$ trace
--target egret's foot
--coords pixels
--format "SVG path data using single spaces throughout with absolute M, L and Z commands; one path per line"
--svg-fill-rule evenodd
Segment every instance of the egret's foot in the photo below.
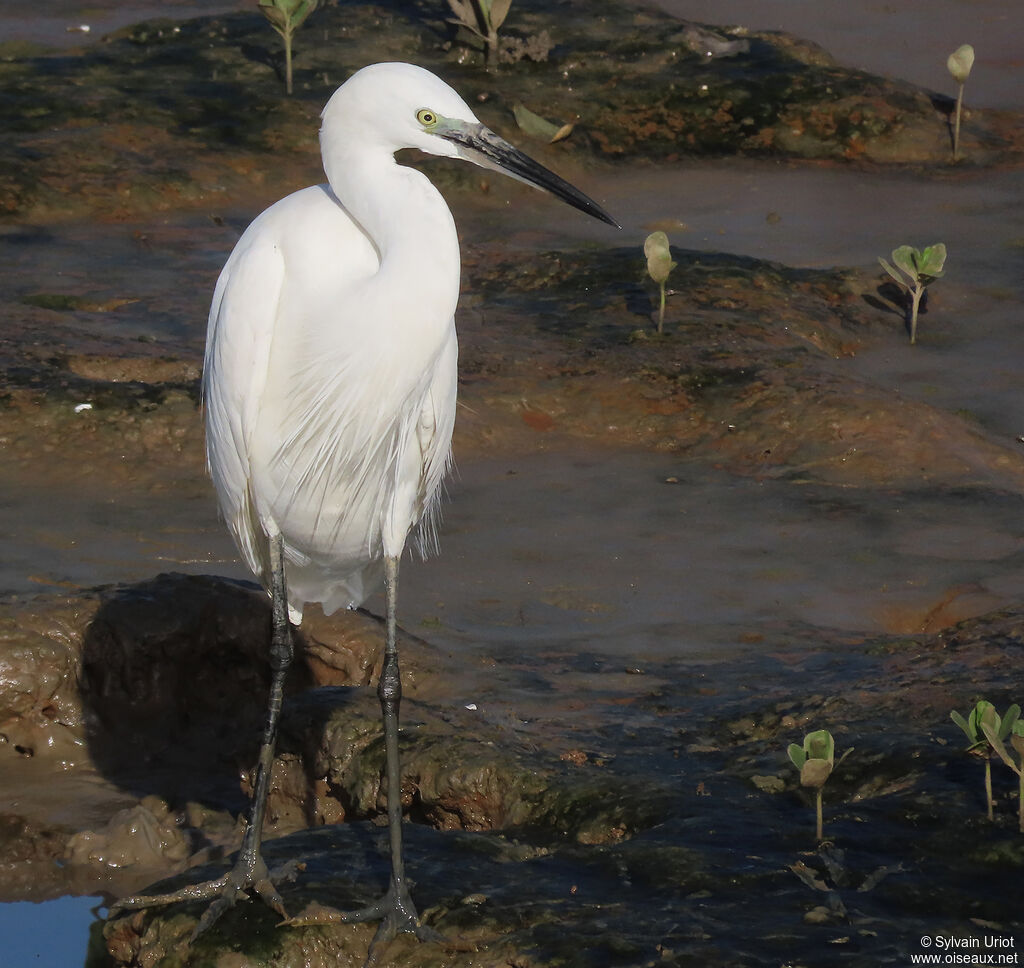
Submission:
M 293 881 L 302 867 L 297 861 L 290 861 L 272 872 L 268 870 L 261 856 L 257 855 L 253 862 L 240 861 L 232 869 L 216 879 L 185 886 L 176 891 L 155 895 L 139 895 L 117 900 L 109 909 L 108 918 L 127 911 L 182 902 L 207 900 L 211 902 L 201 916 L 191 936 L 193 941 L 209 928 L 238 901 L 248 899 L 253 890 L 266 904 L 287 921 L 288 916 L 275 883 Z
M 331 923 L 359 923 L 373 921 L 380 922 L 369 948 L 365 966 L 370 966 L 375 962 L 379 946 L 389 943 L 398 933 L 411 933 L 419 940 L 448 944 L 448 940 L 433 928 L 421 924 L 415 907 L 407 891 L 397 890 L 393 885 L 383 897 L 363 908 L 352 911 L 343 911 L 313 902 L 295 917 L 283 921 L 282 926 L 296 926 Z

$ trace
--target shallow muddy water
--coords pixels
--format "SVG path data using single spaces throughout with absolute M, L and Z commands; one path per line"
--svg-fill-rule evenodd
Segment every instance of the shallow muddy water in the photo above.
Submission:
M 802 624 L 859 633 L 927 631 L 962 617 L 1013 604 L 1024 582 L 1024 496 L 920 491 L 890 496 L 820 485 L 745 479 L 694 466 L 677 458 L 619 450 L 585 449 L 566 443 L 541 453 L 460 461 L 444 512 L 441 555 L 423 562 L 411 557 L 404 567 L 401 611 L 406 627 L 456 648 L 518 648 L 528 654 L 531 642 L 586 640 L 588 648 L 626 660 L 703 653 L 733 644 L 763 624 Z M 6 595 L 26 595 L 46 586 L 77 587 L 141 580 L 160 570 L 248 578 L 217 518 L 211 491 L 184 499 L 120 491 L 116 497 L 99 486 L 54 489 L 49 495 L 63 509 L 60 524 L 38 501 L 38 490 L 5 480 L 2 499 L 10 543 L 0 575 Z M 379 613 L 383 603 L 374 597 L 366 606 Z
M 767 633 L 775 643 L 796 628 L 792 653 L 814 650 L 814 629 L 835 642 L 859 643 L 876 633 L 919 634 L 1020 602 L 1024 583 L 1024 495 L 985 487 L 889 492 L 736 475 L 675 456 L 601 447 L 538 433 L 534 452 L 459 451 L 442 529 L 440 558 L 404 565 L 400 621 L 412 632 L 449 651 L 504 660 L 581 651 L 597 665 L 635 674 L 642 666 L 756 657 Z M 1004 442 L 1024 434 L 1024 394 L 1019 375 L 1024 352 L 1024 175 L 1019 171 L 967 172 L 927 181 L 912 174 L 724 161 L 657 169 L 584 171 L 573 179 L 623 221 L 621 236 L 553 210 L 546 199 L 520 195 L 507 207 L 495 185 L 486 218 L 473 219 L 465 202 L 452 200 L 469 248 L 500 224 L 511 248 L 531 253 L 560 246 L 633 244 L 653 227 L 665 227 L 677 247 L 748 255 L 797 266 L 870 265 L 898 244 L 948 244 L 948 276 L 934 284 L 916 348 L 897 338 L 832 362 L 832 367 L 940 408 L 965 414 Z M 155 353 L 199 358 L 212 282 L 249 212 L 231 212 L 225 226 L 194 215 L 145 225 L 60 225 L 6 229 L 0 235 L 0 298 L 18 304 L 37 293 L 84 295 L 96 305 L 131 299 L 122 306 L 35 316 L 40 355 L 52 339 L 72 353 L 117 355 L 141 341 Z M 216 516 L 211 489 L 192 475 L 113 483 L 95 468 L 78 477 L 49 452 L 32 467 L 11 468 L 0 480 L 0 525 L 7 537 L 0 567 L 0 592 L 7 601 L 44 591 L 142 580 L 162 570 L 248 578 Z M 948 91 L 944 55 L 963 41 L 974 42 L 980 58 L 969 88 L 975 104 L 1021 107 L 1016 0 L 947 0 L 931 9 L 923 38 L 919 13 L 877 2 L 852 12 L 843 4 L 721 2 L 709 4 L 663 0 L 662 6 L 686 18 L 791 30 L 821 43 L 840 60 Z M 506 705 L 524 718 L 551 699 L 529 677 L 498 668 L 492 681 L 467 666 L 466 678 L 451 683 L 451 704 Z M 0 922 L 11 964 L 68 965 L 66 933 L 42 932 L 15 905 L 3 905 Z M 32 18 L 0 17 L 13 36 L 54 43 L 67 22 L 88 21 L 88 13 L 69 3 Z M 137 15 L 188 16 L 194 4 L 94 6 L 96 24 L 118 25 Z M 83 914 L 94 901 L 50 902 L 43 924 L 63 923 L 83 940 Z M 5 810 L 18 804 L 19 791 L 4 791 Z M 116 802 L 117 792 L 105 786 L 97 801 Z M 57 792 L 52 817 L 70 809 Z M 881 307 L 898 334 L 901 321 Z
M 69 47 L 96 41 L 104 35 L 121 27 L 158 17 L 165 17 L 177 20 L 252 7 L 243 0 L 210 3 L 199 0 L 141 0 L 126 3 L 121 0 L 49 0 L 45 5 L 29 10 L 9 5 L 0 10 L 0 37 L 9 41 L 28 41 L 48 47 Z
M 700 470 L 672 458 L 619 452 L 568 451 L 471 463 L 459 474 L 445 520 L 443 555 L 422 565 L 411 561 L 404 572 L 403 609 L 412 629 L 436 617 L 440 627 L 429 636 L 473 648 L 480 640 L 529 653 L 530 642 L 578 641 L 590 650 L 629 661 L 658 657 L 713 654 L 766 625 L 806 625 L 857 633 L 914 632 L 943 623 L 930 609 L 984 611 L 1016 602 L 1024 575 L 1024 500 L 1018 495 L 993 495 L 980 504 L 974 495 L 906 494 L 895 500 L 823 486 L 744 480 Z
M 854 5 L 835 0 L 814 3 L 810 0 L 656 0 L 656 5 L 678 17 L 704 23 L 744 26 L 753 30 L 781 30 L 812 40 L 828 51 L 840 63 L 894 78 L 901 78 L 935 91 L 948 91 L 952 82 L 945 67 L 946 57 L 964 42 L 974 45 L 978 59 L 969 81 L 969 97 L 974 104 L 997 108 L 1019 108 L 1021 101 L 1020 7 L 1014 0 L 941 0 L 929 5 L 927 16 L 915 4 L 898 4 L 882 0 L 871 0 Z

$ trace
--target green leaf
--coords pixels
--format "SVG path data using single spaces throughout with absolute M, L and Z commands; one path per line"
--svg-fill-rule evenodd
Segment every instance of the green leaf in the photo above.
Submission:
M 518 126 L 528 135 L 550 142 L 559 132 L 560 126 L 553 123 L 531 111 L 519 102 L 513 106 L 513 112 Z
M 908 288 L 908 284 L 905 278 L 899 274 L 898 270 L 883 258 L 879 256 L 878 260 L 881 265 L 890 276 L 904 289 Z
M 998 735 L 1000 731 L 1000 717 L 995 708 L 992 704 L 986 701 L 978 702 L 975 710 L 977 714 L 976 728 L 980 734 L 984 735 L 984 727 L 987 725 Z
M 973 47 L 968 44 L 964 44 L 951 54 L 947 60 L 947 68 L 956 81 L 961 85 L 966 82 L 973 66 L 975 55 Z
M 972 710 L 967 720 L 967 727 L 961 726 L 972 744 L 966 751 L 979 755 L 987 756 L 989 754 L 983 748 L 987 746 L 988 742 L 982 730 L 983 723 L 988 723 L 994 730 L 998 731 L 999 718 L 992 704 L 985 700 L 980 700 Z
M 920 253 L 914 247 L 907 245 L 902 245 L 892 251 L 892 258 L 895 265 L 901 269 L 913 280 L 917 281 Z
M 512 0 L 491 0 L 489 13 L 488 15 L 491 28 L 496 31 L 502 26 L 508 14 Z
M 995 714 L 994 706 L 989 702 L 985 700 L 980 700 L 973 709 L 971 715 L 971 721 L 974 728 L 975 736 L 980 735 L 980 726 L 982 722 L 986 717 L 990 717 Z
M 294 30 L 302 26 L 311 13 L 315 11 L 318 5 L 318 0 L 302 0 L 292 16 L 292 26 Z
M 975 727 L 973 723 L 973 715 L 970 721 L 954 710 L 950 714 L 951 718 L 954 722 L 965 734 L 968 739 L 973 743 L 978 739 Z
M 1021 710 L 1019 704 L 1012 704 L 1002 718 L 999 729 L 999 737 L 1004 740 L 1010 735 L 1020 718 Z
M 943 276 L 943 268 L 946 257 L 946 247 L 942 242 L 925 248 L 918 261 L 918 275 L 936 278 Z
M 449 5 L 453 13 L 457 19 L 453 22 L 467 28 L 480 37 L 484 36 L 480 30 L 477 16 L 473 7 L 469 0 L 448 0 Z
M 799 770 L 801 770 L 807 758 L 803 747 L 795 743 L 789 745 L 787 751 L 789 757 L 794 766 Z
M 1010 756 L 1002 740 L 995 729 L 988 722 L 982 723 L 982 729 L 986 738 L 993 749 L 1003 762 L 1019 775 L 1022 773 L 1022 767 L 1014 762 Z
M 809 758 L 827 761 L 830 767 L 834 760 L 834 741 L 830 731 L 823 729 L 805 735 L 804 746 Z
M 454 15 L 461 21 L 465 21 L 467 14 L 472 14 L 472 8 L 468 0 L 448 0 L 449 7 Z
M 669 274 L 676 265 L 671 258 L 670 245 L 666 233 L 662 231 L 652 232 L 644 241 L 644 252 L 647 259 L 647 268 L 652 280 L 661 285 L 666 281 Z
M 273 3 L 272 0 L 260 0 L 259 4 L 260 10 L 274 29 L 280 32 L 287 29 L 288 21 L 286 14 Z
M 832 761 L 821 758 L 808 758 L 801 769 L 800 781 L 802 786 L 818 789 L 824 786 L 832 771 Z
M 1010 737 L 1012 746 L 1024 762 L 1024 721 L 1019 720 L 1015 723 Z
M 319 0 L 257 0 L 260 10 L 274 29 L 280 33 L 297 30 L 317 7 Z

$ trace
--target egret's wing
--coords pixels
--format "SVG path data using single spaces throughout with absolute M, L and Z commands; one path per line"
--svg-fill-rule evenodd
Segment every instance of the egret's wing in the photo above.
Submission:
M 451 464 L 451 441 L 456 412 L 458 347 L 456 330 L 452 324 L 446 344 L 439 357 L 427 395 L 423 403 L 417 428 L 418 445 L 422 455 L 421 504 L 422 510 L 417 537 L 420 553 L 425 556 L 437 552 L 437 527 L 443 483 Z
M 248 566 L 262 579 L 269 573 L 269 547 L 252 492 L 250 458 L 259 409 L 266 381 L 284 275 L 284 259 L 273 240 L 254 232 L 243 235 L 224 268 L 216 286 L 209 319 L 203 383 L 208 464 L 224 517 Z

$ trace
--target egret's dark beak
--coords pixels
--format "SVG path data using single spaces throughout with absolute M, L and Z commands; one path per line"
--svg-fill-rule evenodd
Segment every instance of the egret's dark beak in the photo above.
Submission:
M 459 146 L 463 157 L 479 165 L 496 170 L 547 191 L 579 210 L 617 228 L 621 227 L 601 206 L 553 172 L 532 159 L 483 125 L 443 120 L 436 131 L 439 136 Z

